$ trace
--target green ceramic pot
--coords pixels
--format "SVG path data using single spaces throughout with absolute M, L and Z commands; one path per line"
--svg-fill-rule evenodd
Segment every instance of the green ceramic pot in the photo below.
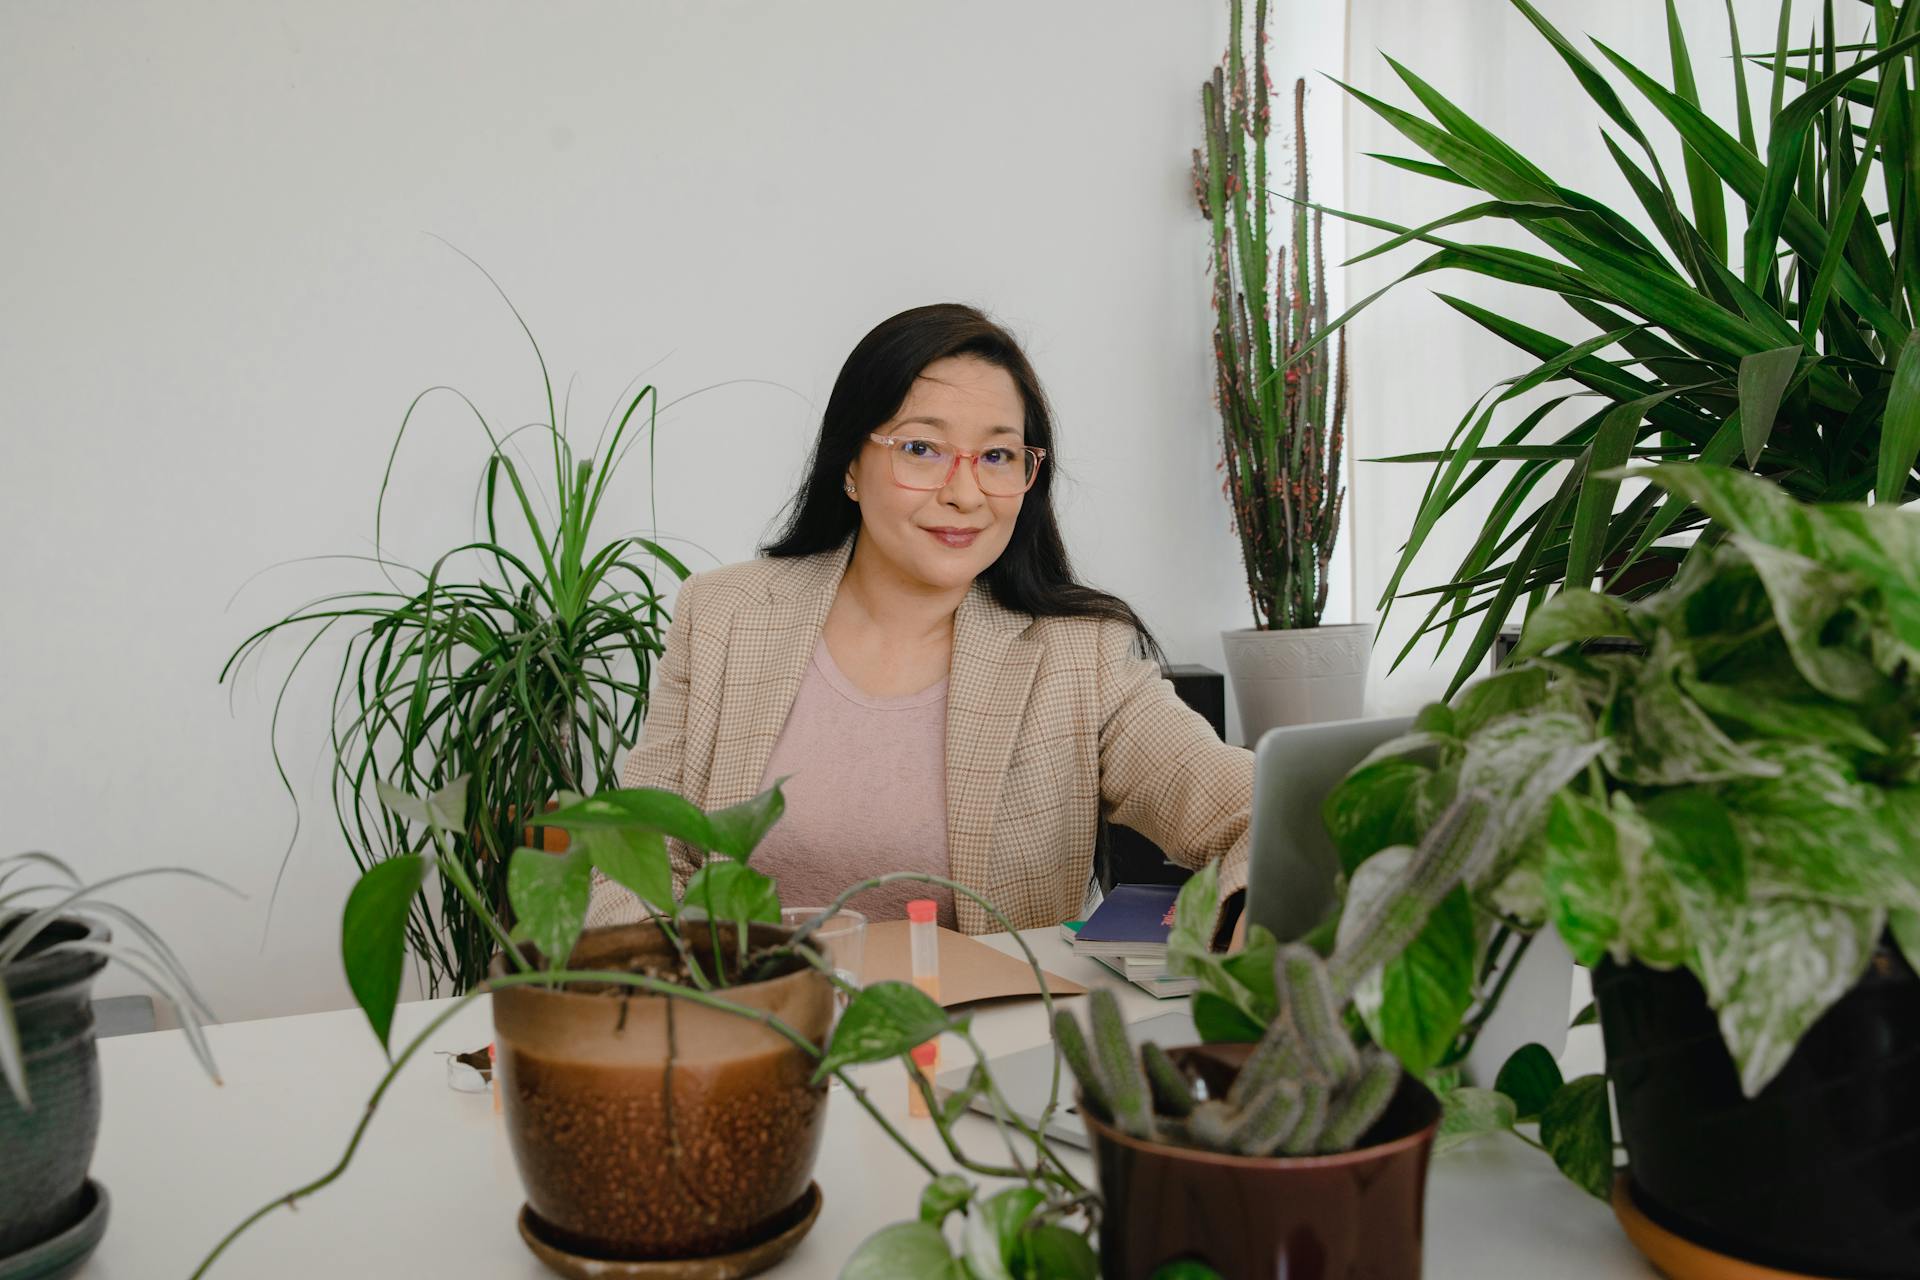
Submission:
M 88 1210 L 87 1173 L 95 1147 L 100 1117 L 99 1073 L 91 1001 L 91 981 L 106 962 L 101 955 L 48 949 L 58 942 L 84 939 L 105 944 L 110 935 L 104 924 L 62 918 L 46 928 L 19 959 L 0 970 L 13 1006 L 24 1051 L 31 1109 L 22 1109 L 9 1090 L 0 1084 L 0 1262 L 23 1253 L 73 1227 Z

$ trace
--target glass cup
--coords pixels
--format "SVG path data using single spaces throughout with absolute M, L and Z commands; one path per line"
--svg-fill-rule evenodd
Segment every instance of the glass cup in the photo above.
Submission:
M 833 1021 L 830 1027 L 836 1024 L 850 997 L 848 989 L 860 987 L 864 970 L 864 946 L 868 919 L 862 912 L 843 907 L 823 921 L 808 937 L 805 944 L 810 946 L 827 960 L 842 985 L 836 984 Z M 782 925 L 797 927 L 821 915 L 825 907 L 783 907 Z M 831 1088 L 841 1088 L 839 1079 L 831 1078 Z

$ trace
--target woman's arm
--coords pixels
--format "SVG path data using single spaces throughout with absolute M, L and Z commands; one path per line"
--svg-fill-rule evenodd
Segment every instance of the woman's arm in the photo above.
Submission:
M 1194 869 L 1217 860 L 1222 904 L 1245 889 L 1247 883 L 1253 768 L 1252 752 L 1223 743 L 1203 716 L 1183 703 L 1154 661 L 1136 655 L 1133 630 L 1122 622 L 1102 622 L 1097 686 L 1100 692 L 1100 793 L 1105 816 L 1142 832 L 1177 862 Z
M 683 780 L 684 736 L 689 688 L 691 620 L 696 579 L 687 579 L 679 589 L 649 698 L 639 741 L 631 751 L 621 771 L 619 783 L 622 788 L 653 787 L 682 793 Z M 635 922 L 646 917 L 636 897 L 624 887 L 606 878 L 596 867 L 586 920 L 588 927 Z M 677 841 L 668 841 L 677 887 L 692 872 L 690 852 Z

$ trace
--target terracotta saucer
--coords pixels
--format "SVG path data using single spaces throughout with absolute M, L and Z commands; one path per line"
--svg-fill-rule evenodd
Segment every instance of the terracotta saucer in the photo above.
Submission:
M 1648 1218 L 1633 1201 L 1629 1177 L 1624 1172 L 1616 1175 L 1611 1194 L 1612 1208 L 1630 1240 L 1668 1280 L 1821 1280 L 1817 1277 L 1777 1269 L 1720 1254 L 1680 1237 Z
M 520 1234 L 532 1252 L 552 1271 L 571 1280 L 737 1280 L 762 1272 L 784 1259 L 808 1233 L 820 1213 L 823 1198 L 817 1183 L 811 1183 L 800 1201 L 782 1217 L 787 1224 L 770 1237 L 723 1255 L 665 1260 L 625 1260 L 575 1254 L 564 1249 L 549 1240 L 545 1223 L 524 1205 L 518 1220 Z

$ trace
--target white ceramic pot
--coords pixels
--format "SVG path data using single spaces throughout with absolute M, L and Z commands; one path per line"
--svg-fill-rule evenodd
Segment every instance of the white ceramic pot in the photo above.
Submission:
M 1222 632 L 1225 659 L 1238 710 L 1243 740 L 1251 747 L 1270 727 L 1355 719 L 1361 717 L 1371 645 L 1371 624 L 1358 623 L 1285 630 L 1236 629 Z

